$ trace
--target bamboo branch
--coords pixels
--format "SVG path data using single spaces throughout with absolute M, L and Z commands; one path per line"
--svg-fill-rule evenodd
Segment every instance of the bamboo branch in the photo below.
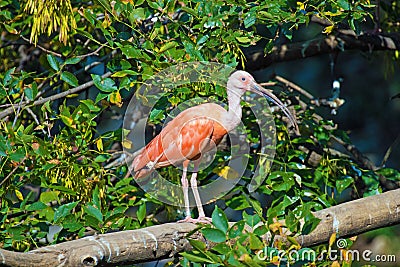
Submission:
M 123 264 L 145 262 L 168 258 L 175 256 L 180 252 L 192 249 L 185 237 L 199 226 L 189 223 L 167 223 L 141 229 L 124 231 L 91 236 L 41 248 L 25 253 L 16 252 L 0 249 L 0 265 L 5 266 L 112 266 Z M 400 189 L 345 203 L 319 211 L 313 214 L 322 220 L 314 231 L 307 235 L 296 236 L 297 241 L 304 247 L 327 243 L 330 237 L 335 232 L 339 238 L 354 236 L 367 231 L 400 223 Z M 195 232 L 190 238 L 205 241 L 199 232 Z M 264 240 L 269 242 L 271 235 L 264 235 Z M 283 235 L 277 238 L 284 239 Z M 287 235 L 291 233 L 283 233 Z

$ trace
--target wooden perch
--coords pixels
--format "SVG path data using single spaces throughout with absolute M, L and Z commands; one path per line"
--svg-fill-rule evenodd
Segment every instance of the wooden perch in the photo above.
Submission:
M 91 236 L 41 248 L 25 253 L 16 252 L 0 249 L 0 265 L 5 266 L 113 266 L 125 263 L 137 263 L 158 260 L 172 257 L 178 253 L 190 249 L 190 245 L 185 238 L 187 234 L 194 230 L 199 226 L 189 223 L 168 223 L 161 225 L 153 226 L 141 229 L 125 231 Z M 339 238 L 354 236 L 367 231 L 400 223 L 400 189 L 348 202 L 316 212 L 315 216 L 322 220 L 314 231 L 310 234 L 296 237 L 297 240 L 303 247 L 326 243 L 334 232 Z M 204 240 L 200 233 L 196 232 L 191 238 Z M 264 239 L 269 240 L 272 236 L 266 235 Z

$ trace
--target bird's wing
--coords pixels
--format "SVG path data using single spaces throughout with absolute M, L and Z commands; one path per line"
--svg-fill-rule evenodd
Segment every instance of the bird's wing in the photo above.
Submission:
M 173 127 L 164 128 L 144 149 L 133 161 L 132 166 L 135 173 L 137 173 L 136 177 L 141 176 L 139 171 L 145 168 L 150 169 L 168 166 L 175 163 L 180 163 L 187 159 L 193 159 L 206 149 L 213 137 L 215 122 L 210 119 L 202 117 L 198 117 L 192 119 L 180 127 Z M 144 174 L 147 172 L 140 172 Z
M 220 142 L 222 138 L 227 132 L 223 126 L 218 122 L 219 120 L 215 114 L 218 113 L 226 112 L 221 106 L 212 103 L 208 103 L 187 109 L 179 114 L 165 126 L 159 134 L 155 137 L 152 140 L 134 160 L 132 166 L 137 178 L 141 174 L 146 172 L 138 172 L 144 169 L 151 169 L 168 166 L 176 163 L 180 163 L 187 159 L 192 159 L 208 149 L 213 141 L 216 146 Z M 206 115 L 210 113 L 214 113 L 211 115 Z

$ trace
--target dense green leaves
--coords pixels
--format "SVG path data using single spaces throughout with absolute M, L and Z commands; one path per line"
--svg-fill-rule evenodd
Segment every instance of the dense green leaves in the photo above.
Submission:
M 0 227 L 0 242 L 4 248 L 23 251 L 84 236 L 89 228 L 99 232 L 132 229 L 148 226 L 158 222 L 159 217 L 174 221 L 179 217 L 175 207 L 170 207 L 148 196 L 131 177 L 125 178 L 127 166 L 109 164 L 117 158 L 121 149 L 121 119 L 125 107 L 134 92 L 153 74 L 179 62 L 208 61 L 223 63 L 236 68 L 245 64 L 244 48 L 259 45 L 269 54 L 275 45 L 295 40 L 298 29 L 305 29 L 313 16 L 326 19 L 331 25 L 315 29 L 304 38 L 336 33 L 337 28 L 347 27 L 359 32 L 362 28 L 360 24 L 373 14 L 375 7 L 370 1 L 260 1 L 256 2 L 236 1 L 119 1 L 62 1 L 62 6 L 56 1 L 28 1 L 18 4 L 15 0 L 0 1 L 0 27 L 3 31 L 0 50 L 3 62 L 0 68 L 0 103 L 2 116 L 0 126 L 0 194 L 1 198 Z M 315 109 L 296 110 L 304 134 L 300 137 L 289 137 L 286 127 L 276 116 L 276 157 L 268 175 L 256 192 L 249 193 L 247 187 L 249 179 L 260 157 L 257 121 L 245 106 L 243 120 L 251 147 L 250 160 L 244 177 L 232 190 L 221 205 L 212 212 L 212 225 L 201 226 L 200 232 L 209 243 L 188 239 L 194 251 L 182 253 L 182 265 L 195 263 L 210 266 L 263 266 L 277 263 L 277 259 L 260 260 L 257 253 L 262 250 L 276 257 L 280 251 L 308 250 L 291 241 L 292 248 L 280 243 L 264 243 L 263 234 L 279 235 L 283 228 L 288 228 L 294 235 L 311 233 L 319 221 L 311 212 L 334 205 L 352 190 L 365 196 L 383 192 L 382 180 L 398 182 L 400 176 L 398 170 L 383 168 L 377 171 L 366 170 L 351 159 L 328 153 L 332 145 L 332 136 L 351 142 L 345 132 L 331 128 L 332 122 L 323 119 L 315 120 Z M 192 84 L 176 88 L 160 99 L 150 113 L 149 122 L 154 125 L 162 124 L 169 117 L 168 111 L 197 96 L 210 100 L 223 100 L 227 96 L 224 88 L 210 84 Z M 214 163 L 198 174 L 201 182 L 209 182 L 214 170 L 221 169 L 232 155 L 225 151 L 218 151 Z M 173 182 L 179 180 L 180 172 L 174 167 L 159 170 Z M 312 165 L 304 148 L 319 154 L 320 160 Z M 392 29 L 397 22 L 398 18 L 393 11 L 385 19 Z M 84 90 L 68 95 L 68 89 L 78 87 Z M 41 3 L 43 12 L 30 12 Z M 386 12 L 396 8 L 383 5 L 381 9 Z M 37 43 L 37 47 L 31 46 L 27 40 Z M 356 191 L 361 183 L 363 191 Z M 315 258 L 307 258 L 307 262 L 313 262 Z M 237 221 L 232 226 L 227 221 Z M 292 264 L 302 260 L 293 259 Z M 287 85 L 277 83 L 281 88 Z M 50 100 L 42 103 L 47 96 Z

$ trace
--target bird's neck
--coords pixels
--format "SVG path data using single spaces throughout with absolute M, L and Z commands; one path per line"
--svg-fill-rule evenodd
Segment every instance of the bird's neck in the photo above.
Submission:
M 232 91 L 227 90 L 229 91 L 227 92 L 228 98 L 228 110 L 224 119 L 224 125 L 228 132 L 234 129 L 240 123 L 242 116 L 242 108 L 240 104 L 241 99 L 240 95 Z

